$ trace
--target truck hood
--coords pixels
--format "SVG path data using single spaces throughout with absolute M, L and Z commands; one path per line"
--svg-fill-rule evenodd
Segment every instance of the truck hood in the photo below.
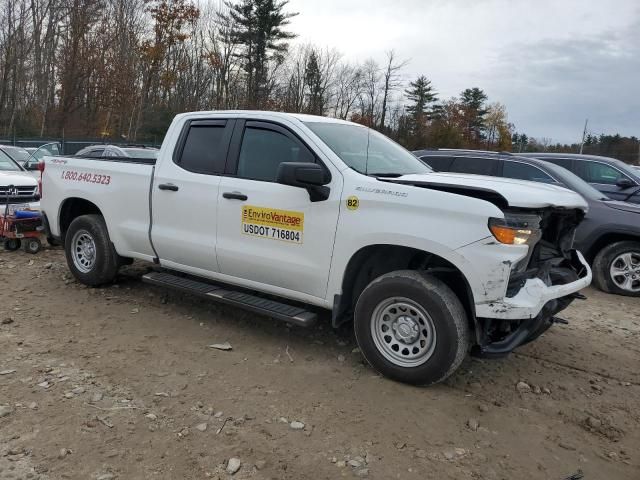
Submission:
M 0 186 L 7 186 L 11 185 L 18 186 L 29 186 L 33 185 L 35 188 L 38 184 L 36 180 L 29 172 L 19 171 L 0 171 Z
M 395 178 L 385 178 L 381 180 L 441 190 L 462 195 L 471 196 L 492 202 L 500 207 L 535 208 L 541 208 L 554 207 L 572 209 L 580 209 L 586 212 L 588 208 L 586 201 L 577 193 L 561 187 L 535 182 L 469 174 L 447 173 L 431 173 L 427 174 L 420 174 L 406 175 Z

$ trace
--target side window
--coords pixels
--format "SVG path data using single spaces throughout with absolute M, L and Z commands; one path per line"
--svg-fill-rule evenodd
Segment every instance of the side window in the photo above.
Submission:
M 615 185 L 619 178 L 625 176 L 616 169 L 606 164 L 597 162 L 587 161 L 579 161 L 577 163 L 576 174 L 587 182 L 600 184 Z
M 525 180 L 544 183 L 558 183 L 551 177 L 538 168 L 534 166 L 518 162 L 509 161 L 505 161 L 503 168 L 503 177 L 507 178 Z
M 450 170 L 450 166 L 452 161 L 452 157 L 438 156 L 424 156 L 420 159 L 431 167 L 437 172 L 446 172 Z
M 313 154 L 301 143 L 280 132 L 266 128 L 248 126 L 244 132 L 238 160 L 237 177 L 265 181 L 275 181 L 279 164 L 285 162 L 316 162 Z
M 198 123 L 194 123 L 190 125 L 180 157 L 176 163 L 181 167 L 191 172 L 207 174 L 222 174 L 225 168 L 227 144 L 225 134 L 225 122 Z
M 547 161 L 554 164 L 567 169 L 567 170 L 574 171 L 572 167 L 572 161 L 571 159 L 563 158 L 549 158 L 543 157 L 545 158 L 539 158 L 542 160 Z
M 494 175 L 495 169 L 497 162 L 495 159 L 475 157 L 456 157 L 453 161 L 450 170 L 451 172 L 484 175 Z
M 102 157 L 103 153 L 104 153 L 105 149 L 93 149 L 84 154 L 85 157 L 92 158 L 98 158 Z

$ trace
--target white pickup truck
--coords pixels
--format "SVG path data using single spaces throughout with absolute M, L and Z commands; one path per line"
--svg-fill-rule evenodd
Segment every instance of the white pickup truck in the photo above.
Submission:
M 588 207 L 579 195 L 559 187 L 480 176 L 434 173 L 409 152 L 377 132 L 357 124 L 320 117 L 269 112 L 231 111 L 178 114 L 169 129 L 157 159 L 48 157 L 44 166 L 42 207 L 51 237 L 63 240 L 69 268 L 79 281 L 92 287 L 114 281 L 119 267 L 135 258 L 155 263 L 159 268 L 143 277 L 143 281 L 192 293 L 300 325 L 311 325 L 323 310 L 331 312 L 333 326 L 353 320 L 357 342 L 366 360 L 385 376 L 405 382 L 426 385 L 443 380 L 459 366 L 469 351 L 486 356 L 502 356 L 537 337 L 559 318 L 554 315 L 566 307 L 591 280 L 591 271 L 581 254 L 571 249 L 573 233 Z

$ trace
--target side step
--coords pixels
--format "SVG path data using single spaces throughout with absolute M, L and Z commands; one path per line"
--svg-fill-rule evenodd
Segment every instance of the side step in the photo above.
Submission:
M 263 298 L 241 291 L 237 291 L 211 284 L 162 272 L 151 272 L 142 277 L 143 282 L 158 286 L 174 289 L 203 297 L 265 315 L 293 324 L 306 327 L 314 324 L 318 315 L 302 308 Z

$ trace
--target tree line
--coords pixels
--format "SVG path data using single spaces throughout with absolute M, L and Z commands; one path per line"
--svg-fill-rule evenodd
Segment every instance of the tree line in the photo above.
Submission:
M 404 73 L 408 62 L 390 49 L 381 63 L 369 58 L 357 63 L 344 60 L 339 51 L 314 45 L 294 43 L 290 25 L 298 14 L 290 10 L 287 0 L 217 0 L 196 4 L 188 0 L 0 0 L 0 137 L 86 137 L 133 142 L 161 140 L 174 114 L 186 111 L 230 109 L 259 109 L 327 115 L 358 122 L 380 130 L 409 148 L 440 147 L 510 150 L 520 144 L 503 104 L 490 102 L 485 92 L 477 87 L 465 89 L 457 97 L 442 99 L 426 75 L 409 80 Z

